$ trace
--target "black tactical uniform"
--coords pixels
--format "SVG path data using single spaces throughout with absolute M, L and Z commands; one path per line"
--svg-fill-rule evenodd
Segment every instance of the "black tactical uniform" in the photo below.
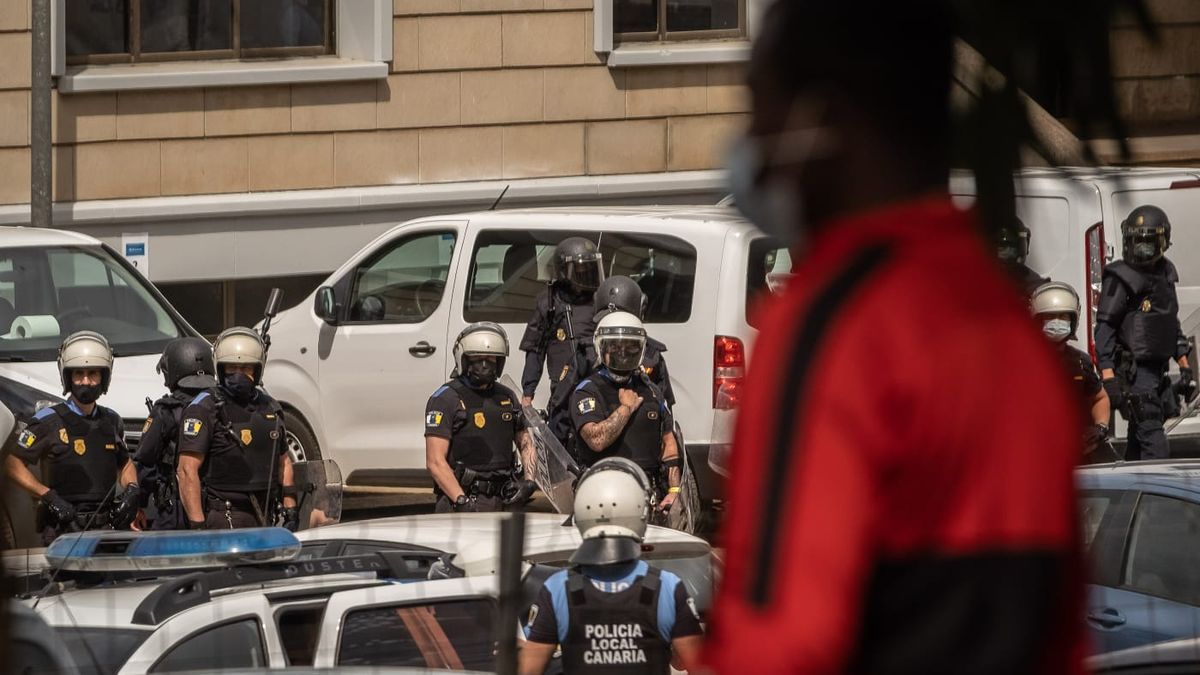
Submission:
M 1168 445 L 1163 426 L 1165 420 L 1178 414 L 1178 402 L 1166 376 L 1170 361 L 1188 354 L 1188 344 L 1183 335 L 1178 317 L 1179 306 L 1175 286 L 1179 277 L 1173 264 L 1164 258 L 1146 269 L 1139 269 L 1123 261 L 1114 262 L 1105 267 L 1095 333 L 1099 368 L 1114 368 L 1122 386 L 1120 409 L 1129 423 L 1128 448 L 1125 456 L 1127 460 L 1162 458 L 1168 457 Z
M 180 503 L 176 477 L 179 438 L 183 411 L 199 393 L 193 390 L 179 389 L 155 401 L 151 407 L 135 457 L 140 488 L 143 495 L 143 507 L 152 497 L 155 509 L 150 529 L 157 530 L 187 529 L 186 516 Z
M 110 527 L 109 511 L 115 506 L 114 489 L 119 473 L 129 460 L 129 453 L 123 439 L 123 425 L 121 417 L 113 410 L 97 405 L 90 416 L 85 417 L 73 399 L 38 411 L 29 425 L 19 436 L 11 451 L 29 466 L 43 462 L 44 476 L 43 483 L 76 509 L 75 521 L 66 523 L 53 522 L 44 504 L 38 508 L 37 525 L 47 546 L 59 534 L 84 530 L 90 522 L 90 530 Z
M 547 407 L 552 432 L 566 445 L 569 431 L 569 417 L 566 412 L 566 405 L 572 391 L 593 361 L 590 338 L 594 330 L 593 299 L 590 294 L 572 294 L 566 285 L 555 283 L 537 296 L 535 310 L 527 325 L 519 347 L 527 354 L 522 379 L 522 387 L 524 396 L 533 396 L 545 367 L 550 381 L 550 397 Z
M 644 398 L 642 404 L 610 446 L 601 452 L 593 451 L 581 439 L 577 447 L 579 459 L 584 466 L 590 466 L 601 458 L 614 456 L 627 458 L 641 467 L 653 484 L 655 504 L 662 499 L 666 492 L 666 482 L 662 472 L 662 436 L 675 428 L 672 415 L 661 392 L 644 377 L 634 376 L 625 384 L 615 382 L 606 369 L 602 368 L 583 381 L 576 389 L 571 399 L 571 413 L 576 435 L 587 423 L 604 422 L 620 405 L 619 390 L 627 387 Z
M 200 474 L 202 485 L 201 503 L 206 513 L 206 524 L 209 529 L 257 527 L 274 521 L 274 501 L 282 495 L 279 461 L 286 451 L 281 406 L 260 388 L 247 404 L 238 403 L 222 386 L 196 396 L 184 411 L 179 440 L 179 452 L 204 455 Z
M 1078 389 L 1082 414 L 1084 419 L 1083 423 L 1089 428 L 1093 428 L 1093 420 L 1091 414 L 1092 402 L 1103 387 L 1099 376 L 1088 354 L 1065 343 L 1058 344 L 1069 375 L 1075 383 Z M 1083 458 L 1083 463 L 1102 463 L 1115 461 L 1118 459 L 1107 439 L 1098 437 L 1088 437 L 1087 441 L 1095 446 Z
M 438 389 L 429 400 L 426 408 L 425 435 L 448 439 L 450 444 L 447 460 L 465 494 L 473 503 L 469 510 L 481 513 L 503 510 L 502 490 L 513 481 L 516 468 L 514 450 L 515 435 L 525 427 L 518 396 L 508 388 L 496 383 L 485 389 L 471 388 L 465 376 L 450 381 Z M 442 513 L 454 511 L 454 506 L 442 490 L 435 486 L 436 503 L 435 512 Z
M 1025 296 L 1030 296 L 1040 286 L 1050 281 L 1050 279 L 1039 274 L 1023 263 L 1016 263 L 1007 266 L 1008 271 L 1021 289 Z
M 1018 285 L 1025 296 L 1030 296 L 1040 286 L 1051 280 L 1030 269 L 1025 263 L 1029 252 L 1031 237 L 1031 231 L 1020 219 L 1015 219 L 1012 224 L 999 230 L 995 236 L 998 256 L 1011 277 Z

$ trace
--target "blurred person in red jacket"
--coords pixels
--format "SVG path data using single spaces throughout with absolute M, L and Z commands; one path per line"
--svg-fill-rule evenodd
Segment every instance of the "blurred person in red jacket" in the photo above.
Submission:
M 705 661 L 718 672 L 1072 673 L 1083 667 L 1082 596 L 1072 471 L 1082 451 L 1079 415 L 1057 356 L 1030 319 L 1026 305 L 998 264 L 972 213 L 956 209 L 947 194 L 950 127 L 948 101 L 953 38 L 951 22 L 938 2 L 786 0 L 769 9 L 754 49 L 749 77 L 753 104 L 751 127 L 731 157 L 736 204 L 765 231 L 790 245 L 796 274 L 783 293 L 763 306 L 734 445 L 723 539 L 728 561 L 714 612 Z

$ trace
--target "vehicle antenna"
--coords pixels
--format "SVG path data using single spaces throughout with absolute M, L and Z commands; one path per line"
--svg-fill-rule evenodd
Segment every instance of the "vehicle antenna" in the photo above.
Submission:
M 501 202 L 504 197 L 511 186 L 510 184 L 504 187 L 504 188 L 489 208 L 488 211 L 494 211 L 498 206 Z

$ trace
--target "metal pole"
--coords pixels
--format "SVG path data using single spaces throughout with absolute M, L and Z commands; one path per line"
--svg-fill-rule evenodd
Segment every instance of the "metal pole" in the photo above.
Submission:
M 31 165 L 31 224 L 35 227 L 50 227 L 52 223 L 52 186 L 53 182 L 51 104 L 51 0 L 32 0 L 31 101 L 30 111 Z
M 516 510 L 502 523 L 500 533 L 499 588 L 499 610 L 496 625 L 497 656 L 496 661 L 496 672 L 500 675 L 515 675 L 517 671 L 517 637 L 515 632 L 518 628 L 521 593 L 521 570 L 523 555 L 523 542 L 525 530 L 525 512 Z

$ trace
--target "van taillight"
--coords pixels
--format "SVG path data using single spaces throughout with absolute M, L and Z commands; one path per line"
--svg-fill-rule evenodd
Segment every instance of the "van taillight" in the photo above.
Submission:
M 1086 292 L 1084 300 L 1087 311 L 1087 322 L 1086 326 L 1088 350 L 1094 363 L 1096 360 L 1096 348 L 1094 336 L 1094 329 L 1097 315 L 1102 283 L 1102 278 L 1105 262 L 1105 242 L 1103 228 L 1103 223 L 1097 223 L 1087 230 L 1085 236 L 1085 260 Z
M 745 349 L 741 340 L 733 337 L 723 336 L 716 336 L 714 342 L 713 409 L 728 410 L 736 408 L 740 402 L 745 375 Z

